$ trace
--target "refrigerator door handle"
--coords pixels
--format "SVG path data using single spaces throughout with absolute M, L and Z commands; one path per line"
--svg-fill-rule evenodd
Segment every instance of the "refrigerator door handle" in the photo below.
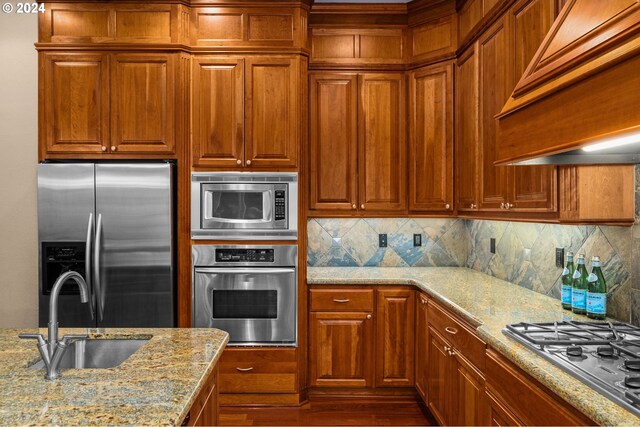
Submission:
M 93 256 L 94 256 L 93 263 L 93 269 L 96 297 L 96 310 L 98 314 L 98 320 L 102 322 L 104 314 L 104 296 L 102 292 L 102 288 L 100 272 L 101 238 L 102 240 L 102 215 L 98 213 L 96 229 L 96 235 Z
M 88 222 L 86 236 L 85 259 L 85 279 L 88 288 L 90 292 L 90 299 L 89 308 L 92 320 L 95 319 L 94 313 L 95 299 L 95 294 L 92 285 L 91 277 L 92 273 L 91 263 L 92 259 L 92 253 L 93 223 L 93 213 L 89 213 L 89 217 Z

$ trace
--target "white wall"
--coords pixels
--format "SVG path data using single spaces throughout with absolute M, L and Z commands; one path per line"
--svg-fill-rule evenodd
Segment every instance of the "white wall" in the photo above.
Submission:
M 0 12 L 0 328 L 13 327 L 32 327 L 37 325 L 37 242 L 36 197 L 37 132 L 37 54 L 33 45 L 37 40 L 37 16 Z

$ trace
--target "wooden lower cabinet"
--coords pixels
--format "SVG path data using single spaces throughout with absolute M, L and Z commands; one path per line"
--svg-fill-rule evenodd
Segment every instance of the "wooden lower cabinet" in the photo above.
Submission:
M 488 418 L 488 425 L 493 426 L 523 426 L 522 422 L 517 419 L 515 415 L 500 402 L 488 389 L 485 393 L 487 414 Z
M 310 314 L 309 333 L 310 386 L 340 387 L 373 387 L 373 322 L 371 313 L 361 312 L 322 312 Z
M 310 290 L 309 345 L 309 386 L 315 387 L 371 388 L 386 387 L 414 387 L 415 291 L 408 287 L 376 289 L 372 287 L 353 289 L 323 287 Z
M 218 396 L 219 388 L 217 384 L 218 374 L 218 368 L 216 365 L 214 372 L 210 374 L 203 387 L 194 401 L 182 424 L 185 426 L 209 426 L 218 425 Z

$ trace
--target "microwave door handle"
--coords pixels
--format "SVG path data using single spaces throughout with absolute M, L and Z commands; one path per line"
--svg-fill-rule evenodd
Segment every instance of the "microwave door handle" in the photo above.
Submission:
M 89 309 L 92 321 L 94 318 L 95 296 L 95 292 L 92 286 L 92 282 L 91 278 L 92 272 L 91 264 L 92 260 L 92 253 L 93 227 L 93 213 L 89 213 L 89 217 L 87 227 L 86 237 L 85 256 L 85 280 L 90 293 Z
M 196 274 L 262 274 L 266 273 L 271 274 L 289 274 L 295 272 L 295 268 L 196 268 L 195 271 Z

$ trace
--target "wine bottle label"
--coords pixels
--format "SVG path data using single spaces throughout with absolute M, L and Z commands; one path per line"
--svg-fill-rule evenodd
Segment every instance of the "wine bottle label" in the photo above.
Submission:
M 598 278 L 594 273 L 590 273 L 588 277 L 588 282 L 595 282 L 599 279 Z
M 570 272 L 568 268 L 565 267 L 562 273 L 562 276 L 566 276 L 569 275 Z
M 572 307 L 578 309 L 586 309 L 586 290 L 582 289 L 573 289 L 572 292 Z
M 606 293 L 595 293 L 587 292 L 587 312 L 597 314 L 601 314 L 606 315 Z
M 561 300 L 563 304 L 569 304 L 569 306 L 572 302 L 572 287 L 569 285 L 562 285 L 561 289 L 562 293 Z

